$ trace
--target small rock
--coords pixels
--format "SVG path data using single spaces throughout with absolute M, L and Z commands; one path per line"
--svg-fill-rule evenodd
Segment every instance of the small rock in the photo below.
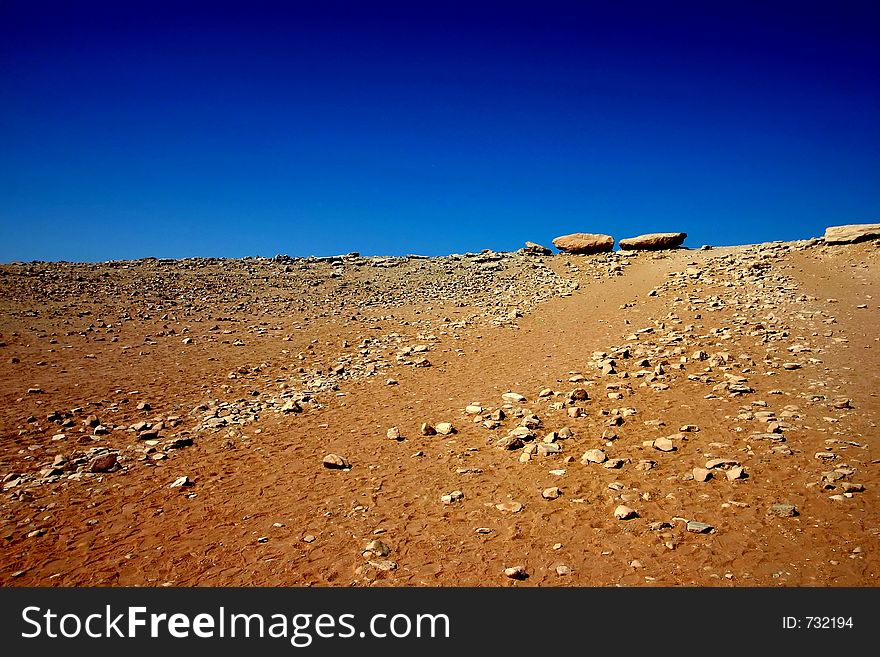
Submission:
M 697 533 L 708 533 L 712 531 L 714 527 L 706 523 L 705 523 L 692 520 L 687 522 L 686 528 L 688 532 Z
M 447 422 L 442 422 L 435 425 L 436 433 L 443 435 L 450 435 L 456 433 L 456 429 L 451 423 Z
M 387 438 L 391 440 L 395 440 L 397 441 L 402 440 L 402 436 L 397 426 L 388 429 L 386 433 Z
M 495 505 L 496 509 L 500 511 L 514 513 L 518 513 L 522 511 L 524 507 L 521 503 L 517 502 L 503 502 Z
M 106 454 L 99 456 L 92 460 L 89 468 L 91 472 L 107 472 L 113 468 L 117 463 L 118 458 L 116 454 Z
M 329 453 L 323 459 L 323 466 L 330 469 L 349 469 L 351 466 L 347 459 L 339 455 L 333 453 Z
M 592 449 L 587 451 L 583 454 L 581 458 L 581 462 L 585 464 L 592 463 L 603 463 L 607 460 L 607 456 L 602 450 L 596 449 Z
M 735 460 L 729 459 L 724 459 L 718 458 L 716 459 L 712 459 L 707 461 L 705 465 L 705 469 L 711 470 L 715 468 L 720 468 L 738 466 L 739 462 Z
M 509 567 L 504 570 L 504 574 L 509 578 L 518 580 L 522 580 L 527 579 L 529 575 L 524 566 L 520 565 L 516 565 L 518 566 Z
M 550 500 L 557 499 L 561 494 L 561 490 L 557 487 L 550 487 L 542 490 L 542 498 Z
M 653 441 L 653 447 L 660 451 L 667 452 L 671 452 L 676 450 L 676 448 L 672 441 L 668 438 L 660 438 Z
M 744 477 L 744 468 L 740 466 L 735 466 L 726 471 L 726 476 L 729 481 L 733 481 Z
M 186 487 L 193 486 L 193 482 L 186 476 L 182 476 L 177 478 L 174 482 L 170 484 L 169 488 Z
M 391 553 L 391 547 L 379 539 L 374 539 L 367 544 L 364 550 L 364 556 L 370 557 L 374 556 L 381 557 L 385 557 Z
M 614 517 L 620 520 L 626 520 L 638 517 L 638 513 L 633 509 L 627 506 L 623 505 L 619 505 L 614 512 Z
M 798 511 L 795 505 L 788 503 L 778 503 L 771 506 L 769 511 L 770 515 L 781 517 L 794 517 L 799 515 Z
M 712 472 L 708 469 L 696 467 L 692 470 L 694 479 L 699 482 L 707 482 L 712 476 Z

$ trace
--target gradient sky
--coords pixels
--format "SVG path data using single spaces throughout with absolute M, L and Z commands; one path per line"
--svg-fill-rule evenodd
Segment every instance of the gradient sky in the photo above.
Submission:
M 880 222 L 880 2 L 868 2 L 552 2 L 258 2 L 60 2 L 0 0 L 0 259 L 93 261 L 146 257 L 289 255 L 445 253 L 519 248 L 526 239 L 543 243 L 568 232 L 604 232 L 618 239 L 645 232 L 687 231 L 687 245 L 748 243 L 819 236 L 828 224 Z

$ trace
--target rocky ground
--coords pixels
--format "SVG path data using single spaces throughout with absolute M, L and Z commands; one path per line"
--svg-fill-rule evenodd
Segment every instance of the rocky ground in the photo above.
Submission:
M 880 461 L 873 442 L 880 413 L 880 302 L 880 241 L 831 246 L 812 240 L 707 250 L 631 251 L 583 255 L 482 252 L 437 258 L 398 257 L 148 260 L 96 264 L 38 263 L 0 265 L 0 582 L 7 586 L 140 585 L 520 585 L 877 586 Z

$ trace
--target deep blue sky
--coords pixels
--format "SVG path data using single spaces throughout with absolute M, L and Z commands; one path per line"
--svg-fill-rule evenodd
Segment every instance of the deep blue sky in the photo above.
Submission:
M 544 243 L 568 231 L 605 232 L 621 238 L 662 229 L 688 231 L 687 245 L 732 244 L 819 236 L 827 225 L 880 220 L 880 2 L 585 2 L 569 5 L 552 2 L 258 2 L 54 2 L 1 0 L 0 13 L 0 261 L 156 257 L 333 254 L 356 250 L 366 254 L 442 253 L 517 248 L 527 239 Z

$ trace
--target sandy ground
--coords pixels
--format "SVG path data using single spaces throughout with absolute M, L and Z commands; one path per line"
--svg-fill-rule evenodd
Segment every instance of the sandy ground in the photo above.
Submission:
M 35 263 L 0 265 L 0 537 L 0 582 L 5 586 L 401 585 L 406 586 L 877 586 L 880 462 L 874 443 L 880 411 L 880 299 L 880 249 L 875 242 L 845 246 L 800 243 L 594 256 L 485 254 L 445 260 L 342 258 L 335 260 L 142 261 L 94 265 Z M 449 422 L 456 428 L 451 435 L 422 435 L 421 425 Z M 345 457 L 350 469 L 327 469 L 321 462 L 329 452 Z M 528 577 L 513 580 L 503 571 L 520 565 Z M 635 513 L 629 520 L 614 517 L 621 505 Z M 581 459 L 588 451 L 603 463 Z

